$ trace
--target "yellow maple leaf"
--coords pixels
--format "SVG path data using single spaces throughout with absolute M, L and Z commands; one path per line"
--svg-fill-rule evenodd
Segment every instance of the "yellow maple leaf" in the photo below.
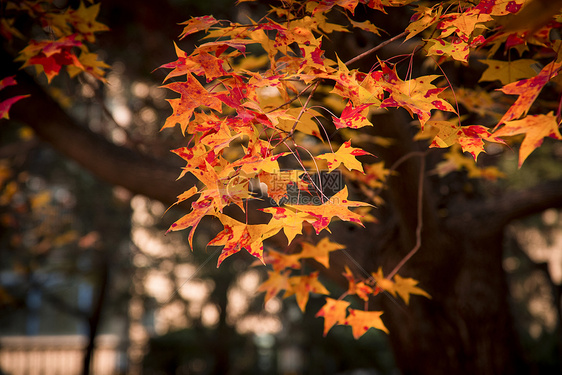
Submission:
M 530 59 L 523 59 L 511 61 L 505 61 L 488 59 L 478 61 L 485 64 L 488 66 L 479 80 L 478 82 L 499 80 L 504 86 L 512 82 L 523 79 L 534 77 L 537 73 L 532 66 L 538 63 L 534 60 Z
M 326 336 L 328 332 L 334 325 L 338 324 L 342 324 L 345 322 L 347 314 L 347 309 L 350 304 L 349 302 L 342 300 L 337 300 L 330 298 L 326 298 L 326 302 L 324 306 L 320 309 L 316 315 L 316 317 L 324 317 L 324 331 L 323 335 Z
M 312 258 L 323 265 L 327 268 L 330 268 L 329 261 L 329 252 L 340 250 L 346 247 L 335 242 L 330 241 L 328 237 L 324 237 L 315 245 L 305 242 L 302 243 L 302 251 L 303 252 L 299 253 L 300 258 Z
M 269 207 L 260 210 L 273 215 L 268 224 L 269 225 L 283 230 L 288 240 L 288 244 L 292 242 L 296 235 L 302 233 L 302 223 L 307 220 L 311 220 L 310 216 L 301 212 L 295 212 L 295 210 L 283 207 Z
M 418 281 L 412 278 L 402 278 L 397 274 L 393 276 L 394 282 L 394 289 L 397 294 L 404 300 L 406 304 L 410 304 L 409 303 L 410 294 L 421 295 L 431 299 L 431 297 L 429 294 L 420 288 L 416 286 L 418 283 Z
M 372 154 L 361 149 L 357 148 L 351 147 L 351 141 L 347 141 L 342 144 L 338 150 L 334 153 L 328 153 L 316 156 L 318 158 L 323 159 L 327 161 L 329 172 L 331 172 L 335 169 L 342 164 L 349 170 L 357 170 L 363 173 L 362 163 L 356 159 L 356 156 L 365 155 L 372 155 Z
M 384 313 L 381 311 L 365 311 L 353 309 L 349 309 L 349 315 L 344 323 L 352 327 L 353 338 L 358 339 L 370 329 L 368 328 L 375 328 L 383 331 L 388 334 L 389 332 L 380 317 Z
M 393 281 L 389 279 L 384 277 L 382 269 L 382 267 L 379 267 L 376 273 L 374 272 L 371 273 L 372 278 L 376 281 L 375 288 L 376 286 L 375 292 L 377 292 L 377 289 L 386 291 L 393 295 L 394 296 L 396 296 L 396 292 L 394 283 Z
M 526 134 L 523 140 L 519 152 L 519 167 L 521 167 L 526 158 L 537 148 L 540 147 L 545 137 L 550 137 L 555 139 L 562 140 L 557 119 L 552 111 L 545 115 L 529 115 L 520 120 L 508 121 L 503 127 L 492 134 L 497 137 L 510 136 L 521 134 Z
M 307 302 L 308 302 L 310 293 L 315 293 L 329 295 L 329 291 L 322 285 L 318 279 L 319 272 L 317 271 L 309 275 L 299 276 L 293 276 L 289 278 L 291 289 L 286 291 L 284 296 L 285 298 L 295 294 L 298 306 L 304 313 Z
M 490 141 L 498 143 L 503 143 L 503 141 L 496 137 L 492 137 L 490 131 L 483 126 L 478 125 L 460 126 L 457 124 L 446 121 L 429 121 L 427 123 L 438 130 L 429 147 L 449 147 L 456 143 L 461 145 L 463 152 L 469 152 L 476 161 L 479 154 L 484 151 L 484 140 Z

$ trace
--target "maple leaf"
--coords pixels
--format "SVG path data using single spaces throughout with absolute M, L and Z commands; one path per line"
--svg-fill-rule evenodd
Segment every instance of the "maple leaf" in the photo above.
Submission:
M 91 43 L 95 42 L 94 32 L 108 31 L 109 27 L 95 20 L 99 13 L 101 3 L 94 4 L 88 7 L 87 8 L 81 0 L 79 9 L 74 10 L 69 8 L 65 14 L 67 17 L 67 22 L 73 26 L 81 35 L 85 37 L 87 41 Z
M 222 106 L 222 102 L 206 90 L 192 74 L 188 73 L 185 82 L 175 82 L 161 86 L 181 94 L 180 99 L 166 99 L 173 108 L 173 114 L 167 118 L 162 129 L 175 126 L 178 122 L 184 134 L 195 109 L 201 106 L 205 106 L 220 111 Z
M 536 71 L 531 67 L 536 64 L 536 60 L 527 59 L 523 59 L 512 61 L 506 61 L 487 59 L 489 60 L 478 60 L 488 66 L 479 80 L 478 82 L 499 80 L 504 86 L 515 81 L 532 77 L 536 75 Z
M 296 235 L 302 233 L 302 224 L 304 220 L 311 219 L 309 215 L 284 207 L 268 207 L 260 210 L 273 215 L 268 224 L 269 225 L 283 230 L 288 240 L 288 244 L 292 242 Z
M 228 125 L 226 121 L 220 121 L 213 129 L 209 129 L 206 133 L 199 138 L 200 142 L 205 145 L 217 155 L 225 148 L 235 139 L 239 138 L 243 134 L 235 132 L 233 136 L 231 129 Z
M 244 249 L 245 249 L 253 256 L 257 258 L 264 264 L 263 253 L 263 241 L 268 238 L 276 234 L 280 228 L 273 228 L 265 224 L 261 224 L 251 225 L 240 222 L 226 215 L 220 214 L 217 215 L 225 228 L 214 238 L 208 244 L 208 246 L 225 246 L 218 258 L 217 267 L 228 257 Z
M 417 9 L 415 14 L 411 17 L 410 22 L 406 30 L 408 33 L 405 40 L 408 40 L 439 21 L 443 10 L 441 5 L 436 5 L 430 8 L 424 6 L 418 5 Z
M 25 38 L 23 34 L 17 29 L 13 27 L 15 20 L 15 19 L 0 18 L 0 36 L 1 36 L 10 42 L 13 40 L 13 36 L 18 38 L 23 39 Z
M 355 171 L 349 172 L 344 171 L 344 175 L 348 178 L 354 181 L 357 181 L 373 189 L 378 189 L 382 188 L 385 184 L 387 178 L 392 172 L 384 167 L 384 162 L 379 162 L 377 163 L 367 164 L 363 165 L 364 167 L 364 172 Z
M 347 309 L 350 304 L 349 302 L 342 300 L 337 300 L 327 297 L 326 302 L 321 309 L 317 312 L 316 317 L 324 317 L 324 330 L 323 335 L 326 336 L 329 331 L 334 325 L 339 324 L 343 324 L 346 320 L 347 313 Z
M 455 60 L 466 63 L 468 58 L 469 52 L 469 44 L 461 39 L 459 38 L 454 38 L 452 42 L 447 41 L 440 38 L 427 40 L 431 45 L 427 51 L 427 56 L 442 56 L 444 55 L 449 56 Z
M 291 108 L 286 110 L 279 110 L 267 113 L 268 118 L 275 124 L 278 129 L 289 133 L 298 119 L 297 127 L 294 129 L 306 134 L 321 138 L 316 118 L 323 117 L 315 110 L 308 108 L 301 115 L 301 108 Z
M 394 282 L 394 289 L 397 294 L 404 300 L 406 304 L 409 304 L 409 299 L 411 294 L 420 295 L 424 296 L 431 299 L 431 296 L 426 292 L 420 288 L 416 286 L 419 282 L 417 280 L 410 278 L 403 278 L 397 274 L 393 276 Z
M 192 244 L 194 232 L 196 228 L 204 216 L 214 213 L 212 210 L 212 201 L 208 199 L 203 200 L 199 200 L 192 203 L 192 211 L 179 219 L 170 226 L 166 233 L 173 231 L 178 231 L 192 227 L 188 235 L 188 241 L 191 249 L 193 249 L 193 244 Z
M 516 119 L 527 113 L 542 89 L 549 81 L 551 79 L 557 75 L 562 66 L 562 62 L 552 62 L 547 65 L 534 77 L 517 81 L 509 84 L 500 89 L 503 93 L 510 95 L 519 95 L 518 99 L 515 102 L 503 116 L 499 122 L 499 124 Z
M 526 0 L 483 0 L 474 8 L 483 14 L 488 14 L 498 16 L 506 15 L 512 13 L 517 13 L 521 9 L 522 5 Z
M 355 278 L 353 274 L 347 265 L 345 267 L 344 265 L 345 271 L 343 274 L 348 281 L 348 289 L 347 293 L 350 295 L 356 295 L 364 301 L 368 301 L 369 297 L 373 292 L 373 289 L 363 281 L 356 282 Z
M 359 0 L 321 0 L 314 8 L 313 14 L 317 12 L 327 12 L 331 10 L 335 6 L 339 6 L 349 11 L 354 14 L 355 9 L 359 2 Z
M 370 329 L 368 328 L 375 328 L 383 331 L 388 334 L 388 330 L 382 321 L 380 317 L 383 313 L 382 311 L 365 311 L 353 309 L 349 309 L 349 314 L 344 323 L 352 327 L 353 338 L 358 339 Z
M 194 186 L 189 189 L 190 190 L 185 191 L 177 197 L 177 201 L 171 205 L 168 209 L 168 210 L 175 205 L 176 205 L 186 200 L 199 193 L 196 187 Z
M 174 41 L 175 52 L 178 58 L 176 61 L 161 65 L 159 68 L 172 69 L 164 79 L 164 82 L 171 78 L 183 75 L 188 73 L 192 73 L 198 75 L 203 75 L 206 77 L 206 81 L 209 82 L 217 78 L 227 74 L 224 68 L 223 69 L 224 60 L 212 55 L 204 50 L 203 48 L 197 48 L 189 57 L 186 52 L 180 49 Z
M 318 235 L 322 230 L 327 228 L 332 218 L 337 217 L 345 221 L 350 221 L 363 226 L 361 222 L 361 216 L 349 210 L 348 207 L 370 206 L 370 204 L 362 202 L 349 201 L 347 187 L 345 187 L 334 195 L 326 202 L 320 205 L 286 205 L 295 210 L 303 212 L 309 215 L 311 217 L 304 219 L 313 226 Z
M 359 22 L 352 19 L 348 19 L 353 27 L 372 33 L 376 35 L 380 35 L 379 28 L 378 28 L 368 20 L 362 21 L 364 22 Z
M 365 108 L 362 104 L 371 104 L 378 107 L 384 95 L 383 89 L 378 82 L 379 78 L 375 71 L 371 74 L 362 73 L 355 70 L 350 71 L 344 63 L 338 57 L 338 70 L 324 74 L 316 74 L 316 76 L 334 80 L 336 83 L 333 90 L 331 92 L 345 98 L 350 99 L 354 107 L 360 107 L 360 113 Z M 344 117 L 352 117 L 348 115 Z
M 81 64 L 81 68 L 74 65 L 68 65 L 67 70 L 70 76 L 70 77 L 74 77 L 78 74 L 84 71 L 90 74 L 95 78 L 105 83 L 108 83 L 104 77 L 105 73 L 104 69 L 110 68 L 110 66 L 104 62 L 98 59 L 98 55 L 96 53 L 82 52 L 78 59 Z
M 376 289 L 375 293 L 377 293 L 381 290 L 387 291 L 388 292 L 394 296 L 396 296 L 395 286 L 393 281 L 388 279 L 384 277 L 381 266 L 379 267 L 376 273 L 374 272 L 371 273 L 371 277 L 375 280 L 376 284 Z
M 427 123 L 438 130 L 429 147 L 449 147 L 456 143 L 461 145 L 463 152 L 469 152 L 476 161 L 479 154 L 484 151 L 484 140 L 500 143 L 504 143 L 502 140 L 496 137 L 492 137 L 490 131 L 483 126 L 478 125 L 460 126 L 447 121 L 430 121 Z
M 56 41 L 39 41 L 31 40 L 27 46 L 22 50 L 16 60 L 20 61 L 24 61 L 22 68 L 29 66 L 35 65 L 39 73 L 43 71 L 47 77 L 49 84 L 53 78 L 58 74 L 63 66 L 72 65 L 84 71 L 84 69 L 77 56 L 72 52 L 72 48 L 82 46 L 82 42 L 77 39 L 77 33 L 69 36 L 57 39 Z
M 343 111 L 339 118 L 333 116 L 333 123 L 337 129 L 346 128 L 356 129 L 361 127 L 368 126 L 372 126 L 372 124 L 367 118 L 369 110 L 369 104 L 362 104 L 357 107 L 353 107 L 352 103 L 353 102 L 349 101 Z
M 264 299 L 266 304 L 271 298 L 276 296 L 281 290 L 288 290 L 290 287 L 289 281 L 289 277 L 290 271 L 283 272 L 279 272 L 274 270 L 275 271 L 268 271 L 268 276 L 266 280 L 258 287 L 257 292 L 266 292 Z
M 270 250 L 269 249 L 264 257 L 265 263 L 272 266 L 274 271 L 280 271 L 286 269 L 286 268 L 299 269 L 301 268 L 300 257 L 301 259 L 300 253 L 294 254 L 286 254 Z
M 295 294 L 296 296 L 297 303 L 302 312 L 304 312 L 309 299 L 310 293 L 315 293 L 328 295 L 329 291 L 322 285 L 318 279 L 319 272 L 317 271 L 309 275 L 299 276 L 291 276 L 289 279 L 291 289 L 286 291 L 284 298 L 288 297 Z
M 552 111 L 545 115 L 529 115 L 520 120 L 509 121 L 501 128 L 492 134 L 497 137 L 510 136 L 521 134 L 525 134 L 519 153 L 519 166 L 520 168 L 526 159 L 536 148 L 540 147 L 545 137 L 550 137 L 555 139 L 562 140 L 562 137 L 559 131 L 559 125 L 556 117 Z
M 355 157 L 362 155 L 369 155 L 373 156 L 372 154 L 361 149 L 357 148 L 351 147 L 351 140 L 343 143 L 340 147 L 337 152 L 333 153 L 328 153 L 316 156 L 318 158 L 323 159 L 327 161 L 328 165 L 329 172 L 331 172 L 335 169 L 342 164 L 349 170 L 357 170 L 363 173 L 362 163 L 358 161 Z
M 302 250 L 300 254 L 299 253 L 300 258 L 312 258 L 327 268 L 330 268 L 329 261 L 329 252 L 340 250 L 346 247 L 335 242 L 330 241 L 327 237 L 324 237 L 315 245 L 305 242 L 302 243 Z
M 450 13 L 441 17 L 441 21 L 439 22 L 438 27 L 442 32 L 441 37 L 445 37 L 455 33 L 464 41 L 467 42 L 473 35 L 475 29 L 484 27 L 483 23 L 490 21 L 493 19 L 489 14 L 482 13 L 478 8 L 472 8 L 460 13 Z
M 456 113 L 453 107 L 446 101 L 438 97 L 438 94 L 445 90 L 444 88 L 438 88 L 430 83 L 440 76 L 434 75 L 424 76 L 407 81 L 403 81 L 398 77 L 395 65 L 391 70 L 386 64 L 381 61 L 382 73 L 381 77 L 385 78 L 380 81 L 385 90 L 391 95 L 381 103 L 381 108 L 392 107 L 404 107 L 411 115 L 416 114 L 420 122 L 422 129 L 424 125 L 431 116 L 431 110 L 436 109 Z
M 5 119 L 9 119 L 9 111 L 12 105 L 18 101 L 22 99 L 31 96 L 29 95 L 19 95 L 4 100 L 0 102 L 0 118 Z M 0 90 L 5 89 L 3 88 L 10 86 L 18 84 L 13 76 L 3 78 L 0 82 Z
M 179 37 L 180 40 L 187 36 L 199 31 L 203 30 L 208 31 L 209 28 L 217 23 L 221 22 L 217 20 L 212 16 L 202 16 L 200 17 L 192 17 L 191 19 L 181 23 L 178 25 L 184 26 L 183 30 Z
M 178 178 L 182 178 L 187 172 L 192 172 L 196 177 L 200 176 L 204 177 L 198 169 L 206 169 L 206 163 L 216 161 L 216 155 L 208 152 L 206 147 L 201 143 L 200 143 L 192 147 L 182 147 L 171 151 L 179 156 L 184 159 L 187 163 L 182 172 Z M 205 180 L 201 179 L 203 183 Z
M 496 166 L 482 167 L 478 167 L 474 159 L 470 157 L 466 157 L 460 150 L 460 145 L 454 144 L 444 156 L 444 160 L 437 165 L 435 171 L 440 177 L 444 176 L 453 171 L 459 171 L 465 169 L 468 173 L 468 178 L 483 178 L 491 180 L 497 180 L 497 179 L 505 176 Z
M 287 187 L 290 184 L 297 184 L 300 180 L 299 175 L 303 172 L 296 170 L 275 171 L 274 173 L 260 172 L 258 176 L 260 183 L 264 183 L 267 188 L 267 195 L 278 205 L 283 198 L 288 198 Z

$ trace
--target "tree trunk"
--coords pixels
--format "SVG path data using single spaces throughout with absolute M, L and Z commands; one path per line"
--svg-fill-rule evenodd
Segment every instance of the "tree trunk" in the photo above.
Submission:
M 389 295 L 381 297 L 380 307 L 385 311 L 383 318 L 390 332 L 389 336 L 397 364 L 404 374 L 508 374 L 525 373 L 525 368 L 512 319 L 508 301 L 508 290 L 502 266 L 503 231 L 504 225 L 489 225 L 487 231 L 481 228 L 481 214 L 470 214 L 470 210 L 455 211 L 451 203 L 446 210 L 437 210 L 438 187 L 429 180 L 420 163 L 422 156 L 431 166 L 431 158 L 423 155 L 412 137 L 408 123 L 397 111 L 373 120 L 375 135 L 395 139 L 394 147 L 387 149 L 374 149 L 372 153 L 383 158 L 388 166 L 399 163 L 395 175 L 389 179 L 387 191 L 383 196 L 385 204 L 374 211 L 380 222 L 364 231 L 346 225 L 333 231 L 339 241 L 355 245 L 349 249 L 364 248 L 363 254 L 351 253 L 367 272 L 374 272 L 380 265 L 387 276 L 414 248 L 418 240 L 415 233 L 419 228 L 418 204 L 421 203 L 421 247 L 397 272 L 404 277 L 411 277 L 419 281 L 422 288 L 431 294 L 431 299 L 413 297 L 409 306 Z M 489 220 L 494 223 L 493 217 L 500 221 L 502 211 L 497 208 L 488 212 Z M 473 203 L 472 208 L 477 211 L 478 204 Z M 420 181 L 424 182 L 420 192 Z M 359 238 L 364 233 L 366 238 Z
M 88 319 L 88 330 L 89 328 L 88 342 L 84 352 L 82 372 L 83 375 L 89 375 L 92 371 L 95 347 L 95 341 L 99 330 L 103 308 L 106 297 L 108 284 L 109 284 L 109 265 L 108 256 L 105 250 L 100 255 L 98 265 L 100 268 L 98 276 L 99 280 L 98 284 L 96 288 L 98 293 L 94 294 L 93 301 L 92 311 Z

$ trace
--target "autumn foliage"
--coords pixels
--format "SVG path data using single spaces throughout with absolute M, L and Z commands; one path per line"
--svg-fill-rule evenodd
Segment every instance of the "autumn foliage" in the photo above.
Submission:
M 201 182 L 178 196 L 177 204 L 189 200 L 191 210 L 173 224 L 168 231 L 186 230 L 190 246 L 198 226 L 205 216 L 215 217 L 223 228 L 207 245 L 223 247 L 216 266 L 240 251 L 246 251 L 268 269 L 266 281 L 260 286 L 266 301 L 283 292 L 285 298 L 294 295 L 299 308 L 305 310 L 311 294 L 325 295 L 325 304 L 316 314 L 325 319 L 324 335 L 335 325 L 351 325 L 353 337 L 359 338 L 371 327 L 387 332 L 379 311 L 369 311 L 369 302 L 383 292 L 409 305 L 412 294 L 431 298 L 414 279 L 398 274 L 402 265 L 419 249 L 419 244 L 390 272 L 365 270 L 353 262 L 351 250 L 329 239 L 331 221 L 342 220 L 362 226 L 364 221 L 375 219 L 368 213 L 384 203 L 380 195 L 395 167 L 360 147 L 368 141 L 393 148 L 387 139 L 371 139 L 363 130 L 376 124 L 376 113 L 399 107 L 410 113 L 417 140 L 428 140 L 426 153 L 404 156 L 424 158 L 432 148 L 448 148 L 435 173 L 442 175 L 458 170 L 467 170 L 470 177 L 496 179 L 503 175 L 497 168 L 476 163 L 489 143 L 519 150 L 519 167 L 546 137 L 560 139 L 561 105 L 540 99 L 546 86 L 559 97 L 562 43 L 557 33 L 562 21 L 560 14 L 531 23 L 521 22 L 520 13 L 527 17 L 533 1 L 507 0 L 420 2 L 401 0 L 334 0 L 330 1 L 284 1 L 270 7 L 259 19 L 240 24 L 208 16 L 194 17 L 180 24 L 183 29 L 178 40 L 200 33 L 202 37 L 196 47 L 174 45 L 177 60 L 159 66 L 168 71 L 163 86 L 175 97 L 168 99 L 172 112 L 161 129 L 179 126 L 186 139 L 185 146 L 171 151 L 186 162 L 178 178 L 191 174 Z M 51 31 L 50 38 L 30 41 L 17 58 L 26 66 L 32 66 L 50 82 L 65 67 L 71 76 L 83 72 L 103 81 L 105 65 L 86 46 L 95 41 L 94 33 L 107 29 L 95 20 L 100 4 L 52 13 L 43 2 L 24 1 L 9 3 L 13 9 L 27 12 Z M 372 20 L 356 21 L 356 11 L 385 14 L 391 7 L 408 7 L 412 17 L 405 31 L 347 61 L 342 61 L 331 43 L 338 33 L 364 32 L 378 38 L 385 34 Z M 322 270 L 330 268 L 330 252 L 344 252 L 351 261 L 343 273 L 349 284 L 344 294 L 334 295 L 322 281 Z M 441 66 L 445 64 L 482 64 L 482 74 L 472 87 L 454 87 Z M 409 53 L 383 60 L 375 54 L 389 43 L 408 43 Z M 266 221 L 254 223 L 249 201 L 259 199 L 268 205 L 259 211 L 269 215 Z M 0 103 L 1 116 L 6 118 L 10 105 L 24 97 L 18 97 Z M 3 23 L 2 35 L 19 37 L 8 21 Z M 372 63 L 366 72 L 353 68 L 355 62 L 367 59 Z M 413 69 L 413 58 L 424 58 L 423 69 Z M 15 83 L 9 77 L 0 82 L 0 88 Z

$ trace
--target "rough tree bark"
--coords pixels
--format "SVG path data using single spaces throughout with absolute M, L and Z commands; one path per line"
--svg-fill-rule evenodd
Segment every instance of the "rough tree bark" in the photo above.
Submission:
M 436 182 L 425 176 L 423 194 L 423 225 L 420 249 L 400 272 L 416 279 L 433 295 L 431 300 L 417 299 L 406 308 L 398 306 L 390 299 L 384 298 L 385 320 L 391 332 L 390 338 L 398 365 L 405 374 L 508 374 L 525 373 L 525 363 L 518 346 L 508 304 L 508 291 L 502 268 L 503 230 L 510 221 L 552 207 L 562 207 L 562 181 L 551 181 L 527 190 L 511 192 L 485 200 L 457 200 L 443 209 L 436 206 Z M 76 123 L 26 74 L 19 71 L 16 91 L 33 94 L 30 98 L 15 104 L 10 117 L 27 124 L 35 130 L 38 136 L 64 155 L 73 159 L 101 179 L 168 204 L 194 180 L 175 182 L 179 170 L 176 166 L 113 144 Z M 411 157 L 397 168 L 398 174 L 390 179 L 385 198 L 387 203 L 376 211 L 381 222 L 364 230 L 342 224 L 333 229 L 336 240 L 348 245 L 353 256 L 370 272 L 381 264 L 386 274 L 415 246 L 416 238 L 420 157 Z M 407 122 L 399 112 L 390 112 L 375 128 L 379 135 L 397 139 L 396 147 L 373 151 L 390 165 L 405 155 L 419 150 L 408 132 Z M 6 90 L 6 94 L 13 95 L 15 90 Z

